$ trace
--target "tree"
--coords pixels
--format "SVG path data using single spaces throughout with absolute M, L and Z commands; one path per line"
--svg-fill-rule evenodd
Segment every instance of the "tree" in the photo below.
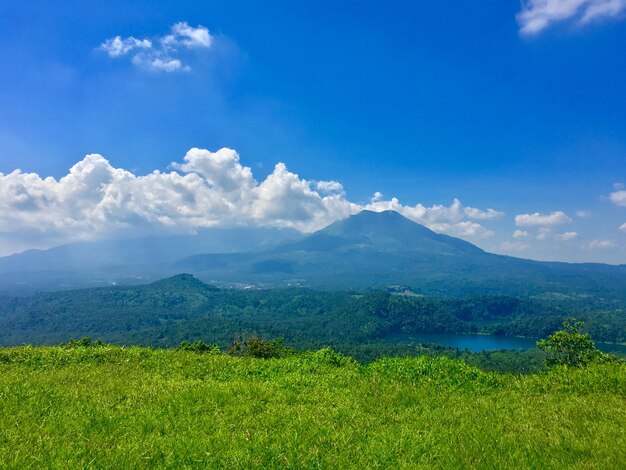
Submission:
M 537 342 L 537 346 L 546 353 L 546 357 L 545 362 L 547 366 L 563 365 L 576 367 L 583 366 L 595 361 L 605 361 L 612 358 L 608 355 L 603 353 L 596 348 L 594 343 L 589 334 L 583 332 L 585 326 L 583 322 L 572 319 L 568 319 L 562 324 L 563 329 L 555 332 L 546 339 Z

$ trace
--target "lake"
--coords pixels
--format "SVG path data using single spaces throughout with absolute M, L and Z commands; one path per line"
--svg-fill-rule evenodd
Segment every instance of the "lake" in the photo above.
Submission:
M 510 337 L 469 334 L 447 334 L 425 333 L 418 333 L 412 334 L 403 333 L 388 336 L 384 341 L 400 344 L 411 344 L 428 343 L 468 350 L 475 352 L 504 349 L 523 350 L 531 349 L 536 347 L 537 338 Z M 596 343 L 597 348 L 605 352 L 616 352 L 626 356 L 626 345 L 601 343 Z

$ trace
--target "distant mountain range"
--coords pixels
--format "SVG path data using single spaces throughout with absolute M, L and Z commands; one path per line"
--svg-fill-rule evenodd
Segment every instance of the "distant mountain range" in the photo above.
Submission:
M 293 231 L 261 229 L 212 230 L 197 236 L 141 239 L 128 241 L 71 244 L 45 251 L 31 251 L 0 259 L 0 290 L 9 293 L 104 285 L 115 283 L 141 283 L 184 272 L 191 273 L 203 280 L 224 286 L 305 286 L 336 289 L 359 289 L 395 285 L 402 285 L 417 293 L 448 295 L 495 293 L 514 295 L 560 294 L 580 296 L 589 295 L 623 299 L 626 295 L 626 266 L 541 262 L 491 254 L 466 241 L 437 233 L 392 211 L 377 212 L 364 211 L 306 236 Z

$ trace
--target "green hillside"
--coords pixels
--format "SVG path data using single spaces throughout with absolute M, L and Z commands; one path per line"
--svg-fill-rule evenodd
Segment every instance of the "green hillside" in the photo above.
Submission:
M 464 468 L 622 468 L 626 459 L 626 366 L 617 362 L 578 369 L 557 368 L 538 375 L 518 376 L 484 372 L 455 360 L 422 356 L 410 359 L 388 358 L 363 366 L 328 349 L 268 360 L 186 351 L 99 346 L 70 348 L 52 347 L 25 347 L 0 349 L 0 452 L 3 468 L 136 468 L 159 467 L 262 468 L 409 468 L 421 467 Z
M 27 344 L 54 345 L 72 338 L 89 336 L 118 344 L 164 347 L 178 346 L 182 341 L 201 340 L 227 347 L 239 336 L 259 335 L 270 338 L 283 337 L 290 345 L 300 348 L 329 346 L 353 353 L 353 345 L 382 344 L 392 335 L 418 333 L 477 333 L 509 336 L 544 337 L 557 329 L 566 318 L 575 317 L 586 322 L 593 338 L 600 342 L 626 343 L 624 304 L 578 297 L 552 296 L 521 298 L 501 296 L 472 296 L 457 298 L 423 296 L 387 291 L 318 291 L 306 289 L 217 289 L 189 275 L 183 274 L 142 286 L 124 286 L 44 293 L 23 297 L 0 297 L 0 347 Z

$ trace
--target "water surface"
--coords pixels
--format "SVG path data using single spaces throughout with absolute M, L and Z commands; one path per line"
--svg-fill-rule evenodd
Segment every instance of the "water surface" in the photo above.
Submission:
M 536 343 L 540 338 L 530 338 L 467 334 L 447 334 L 425 333 L 403 333 L 388 336 L 385 340 L 388 342 L 400 344 L 411 344 L 428 343 L 468 350 L 475 352 L 504 349 L 515 350 L 528 350 L 536 347 Z M 602 343 L 595 343 L 600 350 L 607 352 L 616 352 L 626 356 L 626 345 Z

